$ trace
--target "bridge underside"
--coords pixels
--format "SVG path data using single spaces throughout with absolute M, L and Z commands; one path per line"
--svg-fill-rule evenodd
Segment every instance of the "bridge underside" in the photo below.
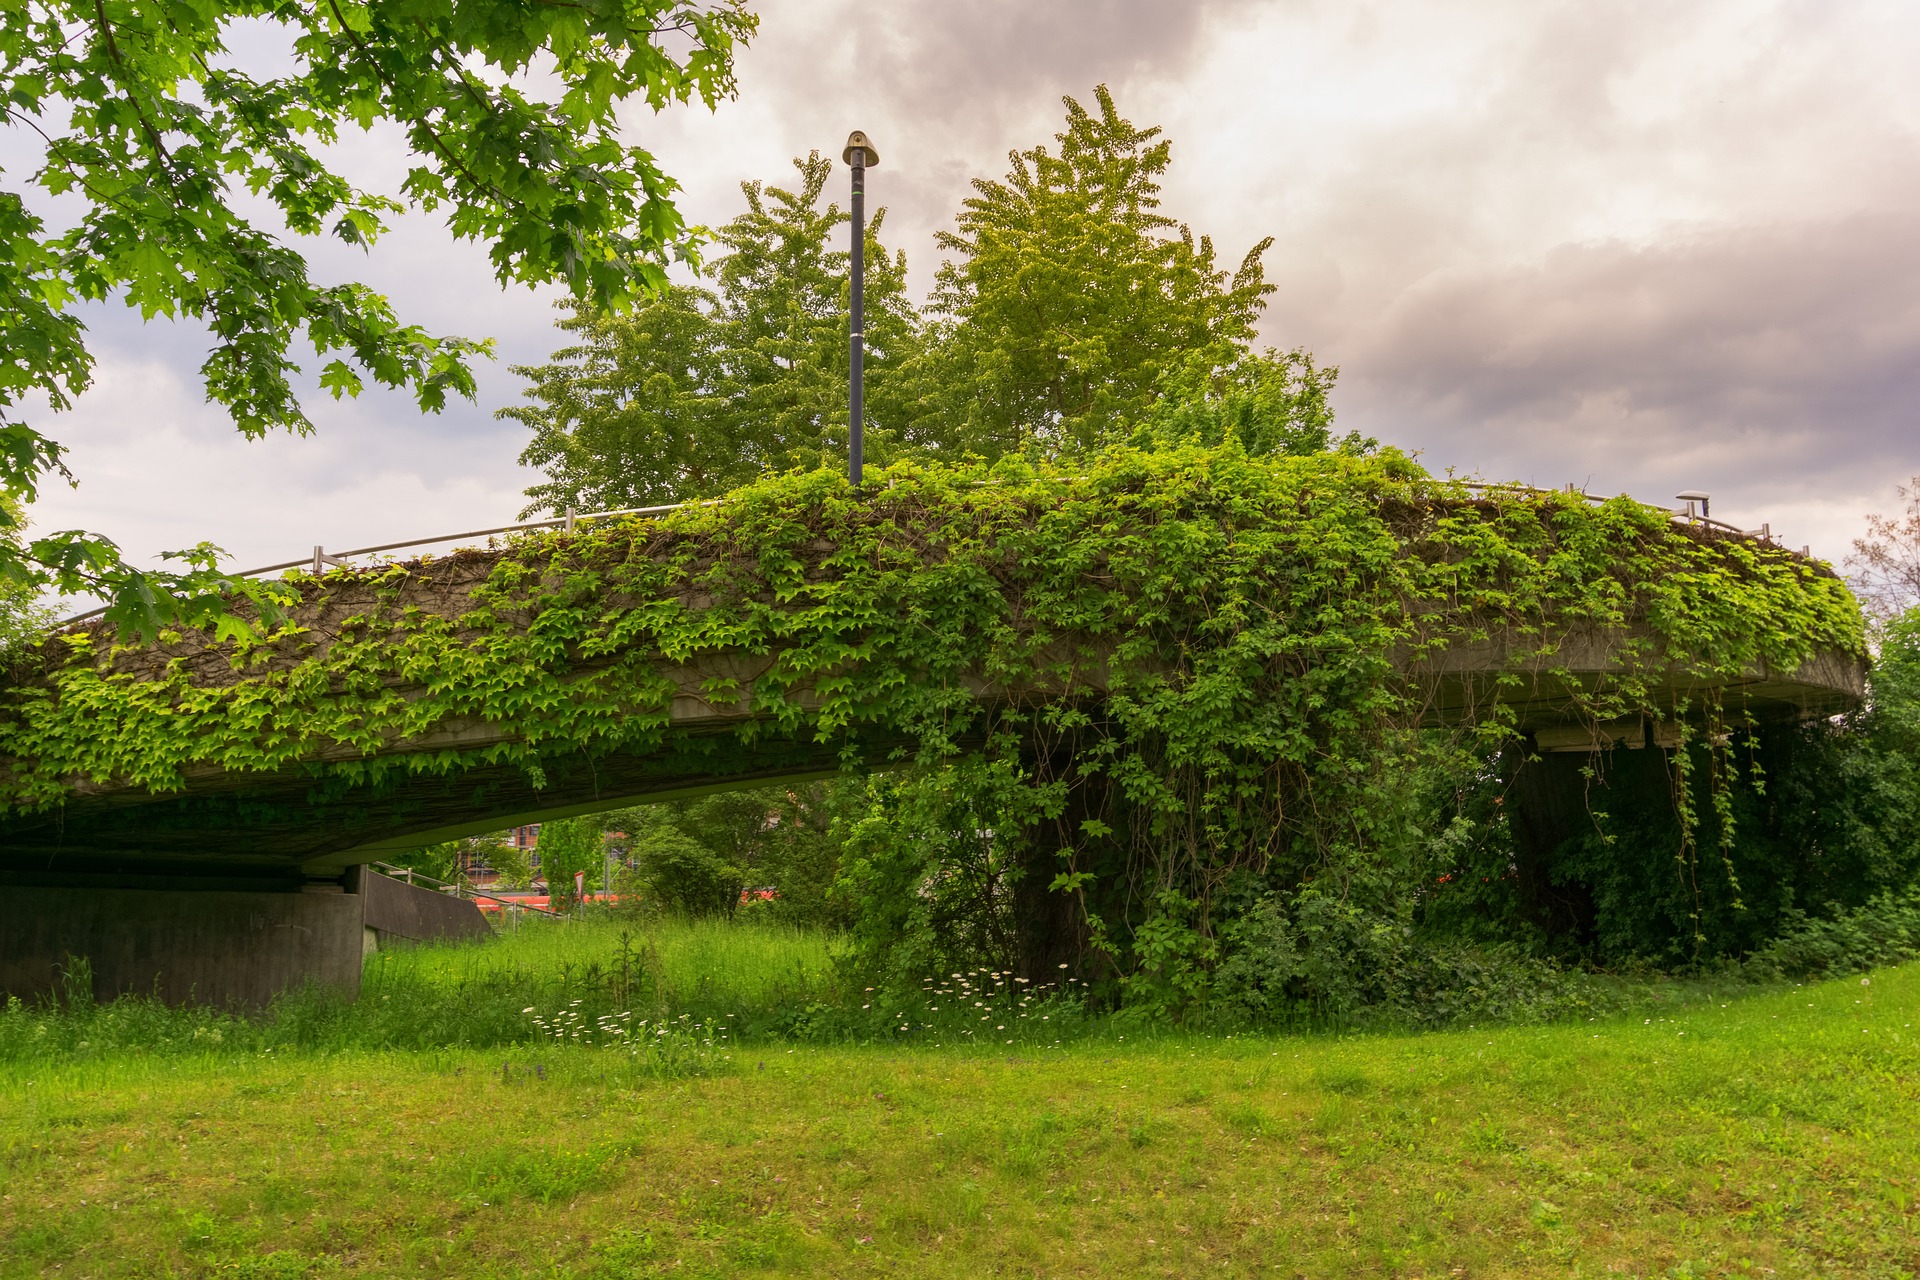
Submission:
M 683 735 L 667 753 L 556 756 L 542 760 L 539 779 L 517 765 L 480 765 L 449 774 L 394 770 L 374 783 L 356 783 L 304 769 L 210 780 L 184 795 L 119 794 L 82 800 L 43 814 L 10 819 L 0 826 L 0 885 L 156 887 L 292 890 L 315 880 L 337 880 L 346 868 L 433 843 L 526 823 L 788 779 L 825 776 L 841 768 L 843 745 L 767 734 L 748 746 L 728 732 Z M 858 743 L 869 753 L 886 744 Z

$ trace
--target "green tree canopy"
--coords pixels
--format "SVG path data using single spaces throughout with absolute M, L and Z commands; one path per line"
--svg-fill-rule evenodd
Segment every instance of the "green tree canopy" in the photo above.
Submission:
M 980 181 L 941 246 L 950 253 L 925 313 L 907 298 L 905 256 L 883 251 L 877 214 L 867 236 L 868 454 L 880 463 L 897 453 L 995 458 L 1010 452 L 1076 453 L 1109 443 L 1216 445 L 1232 438 L 1250 453 L 1310 453 L 1332 445 L 1329 393 L 1336 373 L 1302 351 L 1254 351 L 1254 323 L 1271 289 L 1261 271 L 1262 240 L 1232 273 L 1219 266 L 1212 243 L 1157 211 L 1171 144 L 1122 118 L 1105 86 L 1096 89 L 1097 116 L 1071 99 L 1056 155 L 1044 146 L 1017 153 L 1005 182 Z M 708 496 L 772 470 L 840 465 L 846 451 L 848 262 L 839 244 L 849 215 L 822 197 L 834 166 L 816 153 L 794 163 L 802 178 L 793 190 L 743 183 L 748 208 L 716 235 L 726 252 L 712 263 L 707 286 L 679 285 L 624 316 L 575 303 L 561 327 L 579 338 L 542 365 L 517 369 L 530 382 L 525 403 L 500 411 L 533 432 L 521 460 L 546 472 L 528 510 L 617 509 Z M 1343 448 L 1371 444 L 1349 434 Z
M 614 811 L 603 815 L 604 823 L 628 832 L 638 878 L 652 904 L 686 915 L 732 913 L 740 903 L 742 890 L 770 890 L 774 896 L 754 907 L 788 922 L 815 925 L 843 925 L 849 913 L 829 897 L 838 871 L 838 843 L 830 834 L 834 810 L 865 794 L 864 783 L 836 780 L 753 788 Z
M 371 247 L 393 213 L 444 208 L 454 235 L 486 243 L 501 282 L 556 282 L 606 308 L 664 282 L 666 266 L 686 253 L 690 238 L 669 197 L 676 186 L 645 150 L 619 140 L 615 106 L 637 96 L 656 107 L 731 93 L 733 49 L 756 25 L 739 0 L 590 0 L 565 4 L 512 4 L 494 0 L 186 0 L 161 6 L 129 0 L 14 0 L 0 7 L 0 120 L 39 139 L 41 162 L 29 181 L 62 203 L 64 227 L 54 229 L 19 190 L 0 190 L 0 493 L 30 502 L 48 476 L 67 477 L 62 445 L 16 415 L 37 397 L 62 411 L 87 387 L 93 362 L 75 306 L 116 296 L 143 314 L 203 322 L 214 344 L 200 372 L 206 392 L 246 435 L 312 430 L 294 389 L 296 339 L 324 361 L 320 383 L 335 396 L 358 394 L 367 379 L 412 392 L 422 409 L 438 410 L 449 393 L 472 395 L 471 361 L 487 344 L 402 323 L 385 298 L 360 283 L 320 283 L 287 237 L 328 236 Z M 213 549 L 197 548 L 184 572 L 148 573 L 129 568 L 106 538 L 68 530 L 21 545 L 0 541 L 0 575 L 41 587 L 107 593 L 117 621 L 145 628 L 217 612 L 235 584 L 213 572 Z M 384 123 L 399 125 L 415 162 L 395 194 L 364 190 L 335 169 L 328 153 L 350 127 Z
M 601 880 L 604 874 L 605 849 L 604 824 L 599 816 L 553 820 L 541 824 L 536 847 L 542 877 L 546 882 L 553 910 L 564 910 L 577 901 L 575 874 L 586 871 L 590 882 Z
M 38 602 L 32 583 L 0 575 L 0 659 L 31 645 L 39 638 L 54 619 L 51 611 Z M 4 543 L 7 552 L 17 557 L 22 554 L 26 522 L 17 500 L 0 492 L 0 543 Z
M 1158 127 L 1141 129 L 1123 118 L 1104 84 L 1095 90 L 1097 115 L 1070 97 L 1056 153 L 1043 146 L 1012 154 L 1012 167 L 1004 181 L 977 180 L 951 231 L 938 240 L 949 256 L 938 273 L 932 303 L 936 318 L 927 378 L 929 413 L 917 424 L 916 441 L 930 448 L 969 450 L 990 458 L 1036 445 L 1048 452 L 1084 450 L 1126 434 L 1164 394 L 1200 399 L 1216 393 L 1252 358 L 1254 323 L 1270 292 L 1260 261 L 1272 238 L 1255 245 L 1232 272 L 1221 266 L 1212 241 L 1159 212 L 1161 185 L 1172 151 Z M 1278 357 L 1312 414 L 1321 413 L 1332 372 Z M 1257 369 L 1241 381 L 1268 378 Z
M 823 195 L 833 164 L 817 153 L 793 161 L 801 180 L 793 189 L 743 183 L 747 210 L 718 230 L 709 272 L 713 288 L 678 284 L 623 315 L 576 303 L 560 327 L 579 338 L 542 365 L 516 368 L 528 380 L 527 401 L 499 413 L 526 425 L 534 435 L 520 461 L 545 471 L 549 479 L 529 489 L 533 510 L 630 508 L 720 493 L 767 471 L 814 466 L 844 454 L 847 439 L 849 254 L 834 245 L 850 215 Z M 907 297 L 905 255 L 887 253 L 878 238 L 886 215 L 880 210 L 868 224 L 866 290 L 870 450 L 880 457 L 911 411 L 900 369 L 919 349 L 918 313 Z

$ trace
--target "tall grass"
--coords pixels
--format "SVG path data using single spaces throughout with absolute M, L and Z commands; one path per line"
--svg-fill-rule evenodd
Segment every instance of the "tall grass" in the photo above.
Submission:
M 503 985 L 521 989 L 551 991 L 604 983 L 625 965 L 629 979 L 658 1004 L 678 1012 L 739 1012 L 772 1008 L 796 998 L 818 998 L 833 982 L 833 939 L 824 932 L 765 922 L 734 922 L 721 919 L 655 919 L 640 925 L 601 915 L 564 923 L 528 922 L 477 945 L 435 945 L 386 949 L 369 958 L 363 983 L 370 994 L 419 984 L 450 993 Z
M 528 923 L 478 942 L 395 947 L 368 957 L 357 1002 L 316 987 L 288 992 L 258 1017 L 204 1008 L 168 1008 L 151 999 L 127 997 L 97 1006 L 89 998 L 82 968 L 55 999 L 34 1006 L 12 999 L 0 1011 L 0 1062 L 83 1057 L 126 1052 L 158 1054 L 459 1048 L 534 1043 L 544 1038 L 536 1019 L 567 1009 L 584 1018 L 633 1013 L 657 1023 L 671 1018 L 690 1025 L 726 1025 L 734 1035 L 777 1034 L 791 1024 L 797 1011 L 836 1003 L 833 939 L 824 932 L 762 922 L 652 920 L 641 924 L 591 917 L 578 921 Z
M 0 1010 L 0 1064 L 150 1055 L 470 1049 L 553 1043 L 556 1025 L 581 1030 L 574 1043 L 604 1043 L 593 1027 L 646 1027 L 648 1035 L 741 1043 L 777 1039 L 802 1042 L 974 1045 L 1053 1044 L 1095 1033 L 1136 1040 L 1179 1031 L 1127 1011 L 1103 1015 L 1076 989 L 1057 991 L 1022 986 L 1011 976 L 984 970 L 933 976 L 917 989 L 875 991 L 847 981 L 833 935 L 756 920 L 627 920 L 605 915 L 561 922 L 529 921 L 479 942 L 394 947 L 369 956 L 358 1001 L 313 987 L 286 993 L 263 1013 L 250 1015 L 205 1008 L 172 1008 L 135 996 L 95 1005 L 83 959 L 71 966 L 58 997 L 35 1005 L 11 999 Z M 1768 965 L 1681 981 L 1568 974 L 1517 1009 L 1510 1000 L 1469 999 L 1444 1020 L 1464 1024 L 1587 1020 L 1619 1013 L 1716 1004 L 1772 985 L 1796 968 L 1770 956 Z M 1830 924 L 1808 925 L 1801 950 L 1816 949 L 1825 968 L 1836 969 L 1863 946 L 1851 935 L 1866 927 L 1850 920 L 1848 932 Z M 1289 1022 L 1289 1031 L 1416 1026 L 1385 1011 L 1361 1010 L 1369 1016 L 1337 1023 Z M 1199 1023 L 1184 1030 L 1253 1031 L 1252 1025 Z

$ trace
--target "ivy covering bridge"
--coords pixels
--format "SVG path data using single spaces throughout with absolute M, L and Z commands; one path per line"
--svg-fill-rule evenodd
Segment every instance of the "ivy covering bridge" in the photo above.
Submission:
M 990 468 L 895 466 L 858 493 L 826 471 L 773 477 L 709 503 L 400 564 L 289 576 L 286 621 L 255 636 L 168 632 L 155 643 L 122 644 L 99 625 L 69 629 L 15 664 L 4 690 L 0 873 L 55 884 L 60 876 L 295 888 L 404 847 L 519 822 L 776 778 L 971 759 L 993 769 L 1031 969 L 1124 951 L 1142 916 L 1173 902 L 1197 912 L 1235 876 L 1296 883 L 1365 856 L 1395 755 L 1420 733 L 1559 751 L 1726 743 L 1733 728 L 1846 710 L 1862 695 L 1866 651 L 1856 602 L 1829 568 L 1768 543 L 1701 527 L 1627 499 L 1466 487 L 1394 455 L 1254 459 L 1233 447 L 1110 451 L 1073 472 L 1004 461 Z M 1701 806 L 1739 774 L 1731 762 L 1680 787 Z

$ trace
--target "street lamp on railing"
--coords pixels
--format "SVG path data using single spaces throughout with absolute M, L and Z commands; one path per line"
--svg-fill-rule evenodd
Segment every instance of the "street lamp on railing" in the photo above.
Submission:
M 880 158 L 864 132 L 855 130 L 849 136 L 842 158 L 851 168 L 850 347 L 850 422 L 849 475 L 851 484 L 858 486 L 862 480 L 863 455 L 864 361 L 863 298 L 864 286 L 864 177 L 866 168 L 877 165 Z

